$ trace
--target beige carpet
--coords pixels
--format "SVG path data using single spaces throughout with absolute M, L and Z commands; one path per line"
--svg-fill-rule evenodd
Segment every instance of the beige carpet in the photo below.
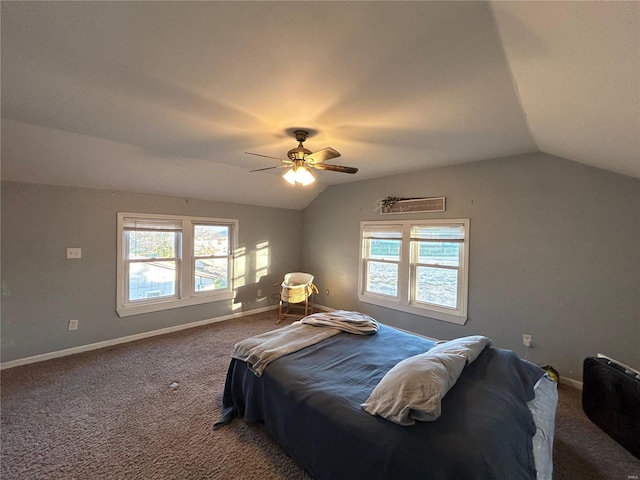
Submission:
M 225 376 L 233 344 L 242 338 L 276 328 L 274 311 L 95 351 L 1 371 L 0 479 L 4 480 L 51 479 L 304 479 L 311 478 L 273 442 L 259 425 L 247 425 L 239 420 L 214 432 L 210 426 L 218 419 Z M 633 479 L 640 475 L 640 462 L 598 429 L 582 414 L 578 391 L 562 386 L 557 421 L 555 467 L 557 479 Z M 173 382 L 179 383 L 177 388 L 170 388 Z

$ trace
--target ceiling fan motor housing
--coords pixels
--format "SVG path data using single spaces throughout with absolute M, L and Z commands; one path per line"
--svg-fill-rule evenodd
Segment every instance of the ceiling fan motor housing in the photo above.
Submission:
M 297 130 L 293 132 L 296 138 L 299 143 L 298 147 L 292 149 L 288 151 L 288 155 L 289 159 L 294 160 L 303 160 L 307 154 L 308 156 L 313 152 L 303 147 L 303 142 L 308 138 L 308 132 L 304 130 Z
M 288 151 L 288 155 L 289 159 L 294 160 L 303 160 L 306 155 L 310 155 L 312 152 L 302 146 L 301 142 L 298 147 L 295 148 Z

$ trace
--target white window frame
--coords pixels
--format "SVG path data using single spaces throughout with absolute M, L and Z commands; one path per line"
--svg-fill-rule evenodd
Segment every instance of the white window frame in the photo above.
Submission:
M 234 295 L 234 254 L 237 244 L 239 220 L 235 219 L 230 219 L 176 215 L 118 212 L 117 217 L 117 287 L 116 310 L 119 316 L 123 317 L 218 301 L 233 299 Z M 151 222 L 155 221 L 164 222 L 171 221 L 180 222 L 182 226 L 180 238 L 178 245 L 176 275 L 176 291 L 173 297 L 152 297 L 140 300 L 132 301 L 127 300 L 128 286 L 124 219 L 132 217 Z M 229 260 L 227 288 L 221 289 L 201 291 L 195 291 L 195 278 L 194 271 L 195 259 L 193 250 L 195 225 L 223 225 L 230 228 L 230 242 L 228 256 Z
M 437 219 L 433 220 L 379 221 L 362 221 L 360 227 L 360 251 L 358 297 L 361 302 L 372 304 L 401 311 L 461 325 L 465 324 L 467 319 L 469 254 L 469 219 Z M 460 243 L 462 248 L 460 265 L 458 269 L 457 296 L 457 308 L 450 308 L 433 304 L 416 301 L 414 298 L 415 284 L 414 276 L 417 263 L 412 263 L 412 249 L 411 230 L 413 226 L 439 226 L 462 225 L 464 229 L 464 238 Z M 398 293 L 396 297 L 366 291 L 367 281 L 367 250 L 365 232 L 372 227 L 388 227 L 396 225 L 402 232 L 402 236 L 398 269 Z

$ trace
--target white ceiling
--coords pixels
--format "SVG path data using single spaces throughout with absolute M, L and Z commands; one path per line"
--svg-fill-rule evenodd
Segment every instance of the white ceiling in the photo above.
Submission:
M 627 175 L 640 177 L 640 2 L 12 2 L 2 1 L 1 59 L 2 115 L 2 179 L 161 194 L 297 209 L 303 209 L 328 185 L 538 150 Z M 356 175 L 314 170 L 319 181 L 309 187 L 292 187 L 281 179 L 282 169 L 253 173 L 248 170 L 275 165 L 271 160 L 243 154 L 250 151 L 281 158 L 297 144 L 289 132 L 299 126 L 313 131 L 305 146 L 314 151 L 329 145 L 343 154 L 331 162 L 360 168 Z

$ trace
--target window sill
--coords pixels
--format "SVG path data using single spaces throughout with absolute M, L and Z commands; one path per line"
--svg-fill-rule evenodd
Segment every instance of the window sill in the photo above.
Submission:
M 460 325 L 464 325 L 468 318 L 466 314 L 451 313 L 447 311 L 441 310 L 423 308 L 401 303 L 400 301 L 360 294 L 358 296 L 361 302 L 372 304 L 383 307 L 404 312 Z
M 124 317 L 184 307 L 189 306 L 215 302 L 224 300 L 233 299 L 235 295 L 233 291 L 227 291 L 218 293 L 206 295 L 199 295 L 187 298 L 179 299 L 170 299 L 162 302 L 143 304 L 139 305 L 117 306 L 116 311 L 120 317 Z

